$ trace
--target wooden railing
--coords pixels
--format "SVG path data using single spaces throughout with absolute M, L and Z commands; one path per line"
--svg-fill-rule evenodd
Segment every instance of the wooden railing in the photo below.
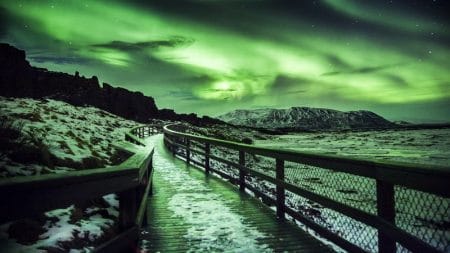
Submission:
M 370 251 L 387 252 L 403 251 L 405 249 L 415 252 L 439 252 L 449 246 L 448 238 L 444 235 L 443 246 L 439 248 L 410 231 L 406 231 L 403 227 L 396 223 L 396 199 L 399 191 L 406 190 L 418 197 L 428 194 L 432 197 L 428 200 L 440 203 L 426 203 L 421 205 L 430 205 L 440 204 L 446 213 L 450 213 L 450 167 L 425 166 L 361 160 L 332 156 L 265 148 L 188 134 L 176 131 L 177 125 L 164 126 L 164 143 L 175 155 L 183 157 L 187 163 L 191 163 L 205 169 L 206 174 L 213 172 L 239 186 L 240 190 L 248 189 L 265 202 L 276 207 L 276 215 L 283 220 L 286 214 L 305 225 L 342 248 L 351 252 L 365 252 L 370 250 L 362 246 L 364 240 L 374 240 L 375 248 Z M 300 164 L 333 171 L 337 173 L 343 173 L 349 177 L 361 178 L 373 184 L 360 187 L 372 187 L 375 210 L 371 212 L 337 200 L 325 194 L 320 194 L 285 178 L 285 162 Z M 364 238 L 364 234 L 353 236 L 357 239 L 346 238 L 329 227 L 323 226 L 304 213 L 286 204 L 286 192 L 306 199 L 353 220 L 371 228 L 375 231 L 375 238 Z M 264 157 L 276 160 L 272 173 L 265 173 L 258 169 L 246 167 L 246 159 L 247 155 Z M 254 186 L 255 178 L 268 182 L 275 186 L 275 192 L 272 196 Z M 232 175 L 221 170 L 219 166 L 213 168 L 211 160 L 217 161 L 215 163 L 233 167 L 238 171 L 238 175 Z M 219 148 L 237 152 L 238 156 L 234 157 L 235 161 L 220 152 Z M 417 206 L 423 209 L 427 206 Z M 427 217 L 432 220 L 436 217 Z M 214 146 L 216 153 L 212 152 Z M 297 173 L 303 173 L 299 169 Z
M 34 176 L 25 176 L 0 179 L 0 224 L 21 218 L 34 217 L 52 209 L 61 208 L 80 203 L 112 193 L 117 193 L 119 197 L 119 222 L 120 234 L 96 248 L 94 252 L 119 252 L 128 251 L 136 252 L 139 233 L 139 229 L 146 221 L 147 196 L 151 193 L 153 168 L 152 163 L 153 149 L 137 153 L 118 166 L 69 172 L 58 174 L 50 174 Z M 141 137 L 158 132 L 157 127 L 149 126 L 141 126 L 133 129 L 125 135 L 126 139 L 136 144 L 146 146 L 136 137 Z
M 125 140 L 137 145 L 145 146 L 145 145 L 140 139 L 159 133 L 162 133 L 162 127 L 157 125 L 148 125 L 146 126 L 142 126 L 136 127 L 130 130 L 129 132 L 125 133 Z

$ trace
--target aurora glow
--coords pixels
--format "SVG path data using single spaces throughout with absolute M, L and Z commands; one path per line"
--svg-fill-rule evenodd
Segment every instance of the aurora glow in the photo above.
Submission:
M 3 19 L 0 34 L 1 41 L 10 43 L 26 50 L 32 63 L 53 70 L 73 73 L 77 71 L 86 76 L 97 75 L 101 81 L 139 91 L 155 98 L 159 107 L 172 108 L 179 112 L 195 112 L 201 114 L 216 115 L 238 108 L 309 106 L 333 108 L 342 110 L 367 109 L 377 112 L 391 119 L 446 121 L 450 120 L 450 58 L 448 22 L 445 15 L 449 4 L 442 0 L 417 2 L 405 1 L 368 1 L 346 0 L 304 1 L 295 4 L 288 1 L 226 0 L 206 1 L 122 1 L 8 1 L 2 1 L 0 12 Z

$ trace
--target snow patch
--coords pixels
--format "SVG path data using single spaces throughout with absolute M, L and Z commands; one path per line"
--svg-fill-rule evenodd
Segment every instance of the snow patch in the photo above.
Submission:
M 212 192 L 212 190 L 206 186 L 204 182 L 192 177 L 185 171 L 179 169 L 176 164 L 161 155 L 157 148 L 153 159 L 155 171 L 165 175 L 164 179 L 168 184 L 173 185 L 177 192 L 169 201 L 169 209 L 173 212 L 176 217 L 181 217 L 183 221 L 191 225 L 185 236 L 191 243 L 189 252 L 272 252 L 268 245 L 258 243 L 268 236 L 246 223 L 241 215 L 234 213 L 220 195 Z

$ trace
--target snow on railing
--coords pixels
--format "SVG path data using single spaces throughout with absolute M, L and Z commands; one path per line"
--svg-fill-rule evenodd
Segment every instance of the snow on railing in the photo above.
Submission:
M 129 132 L 125 133 L 125 140 L 137 145 L 145 146 L 145 145 L 140 139 L 148 137 L 152 135 L 157 134 L 162 132 L 162 128 L 160 126 L 154 125 L 142 125 L 144 126 L 139 126 L 132 129 Z
M 275 206 L 277 216 L 281 219 L 289 216 L 305 229 L 309 228 L 340 247 L 351 252 L 450 252 L 450 243 L 448 237 L 448 225 L 450 221 L 450 192 L 448 186 L 450 182 L 450 168 L 353 159 L 334 156 L 264 148 L 178 132 L 172 129 L 175 125 L 164 126 L 164 143 L 174 155 L 180 156 L 187 162 L 204 169 L 206 174 L 213 173 L 239 186 L 240 190 L 251 193 L 270 206 Z
M 146 151 L 138 152 L 119 165 L 102 168 L 67 172 L 59 174 L 49 174 L 33 176 L 25 176 L 0 179 L 0 198 L 1 202 L 0 215 L 0 223 L 22 218 L 32 217 L 57 208 L 63 208 L 73 204 L 77 204 L 112 193 L 118 193 L 119 199 L 119 223 L 120 231 L 118 235 L 96 248 L 94 252 L 118 252 L 122 250 L 135 251 L 137 246 L 140 227 L 147 222 L 146 214 L 147 196 L 151 194 L 153 167 L 152 169 L 153 146 Z M 160 132 L 160 128 L 152 126 L 140 126 L 125 134 L 125 139 L 137 145 L 146 145 L 139 139 Z

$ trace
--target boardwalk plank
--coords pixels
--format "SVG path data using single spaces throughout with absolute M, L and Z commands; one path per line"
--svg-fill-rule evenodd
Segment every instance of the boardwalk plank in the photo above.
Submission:
M 214 196 L 213 204 L 224 205 L 225 212 L 230 212 L 240 218 L 238 227 L 249 231 L 249 244 L 255 243 L 263 249 L 274 252 L 333 252 L 330 248 L 299 228 L 291 221 L 281 221 L 276 218 L 275 212 L 256 199 L 244 193 L 238 191 L 238 188 L 211 175 L 206 176 L 200 171 L 175 158 L 165 149 L 160 136 L 155 138 L 156 146 L 154 161 L 155 171 L 153 177 L 154 183 L 153 194 L 148 201 L 148 209 L 149 225 L 143 229 L 147 232 L 141 235 L 141 239 L 148 241 L 149 252 L 186 252 L 195 248 L 195 252 L 207 252 L 211 249 L 201 247 L 206 242 L 210 242 L 211 238 L 202 234 L 208 227 L 201 227 L 187 216 L 176 214 L 170 203 L 177 197 L 194 195 L 193 205 L 186 209 L 191 215 L 203 217 L 207 220 L 207 215 L 203 216 L 206 207 L 194 201 L 203 201 L 202 196 Z M 177 181 L 173 173 L 180 173 L 185 177 L 189 177 L 193 185 L 198 183 L 199 187 L 187 187 L 183 189 L 184 182 Z M 218 241 L 232 239 L 235 237 L 222 235 L 217 237 Z M 251 236 L 254 231 L 263 235 L 255 238 Z M 213 251 L 230 251 L 230 247 L 223 250 L 214 247 Z M 193 237 L 195 227 L 200 235 L 199 237 Z M 243 252 L 238 248 L 234 248 L 232 252 Z M 174 181 L 170 182 L 166 177 L 174 177 Z M 218 226 L 222 223 L 211 223 L 211 226 Z M 260 251 L 255 248 L 254 252 Z M 224 245 L 228 243 L 221 241 Z M 262 245 L 267 245 L 265 249 Z

